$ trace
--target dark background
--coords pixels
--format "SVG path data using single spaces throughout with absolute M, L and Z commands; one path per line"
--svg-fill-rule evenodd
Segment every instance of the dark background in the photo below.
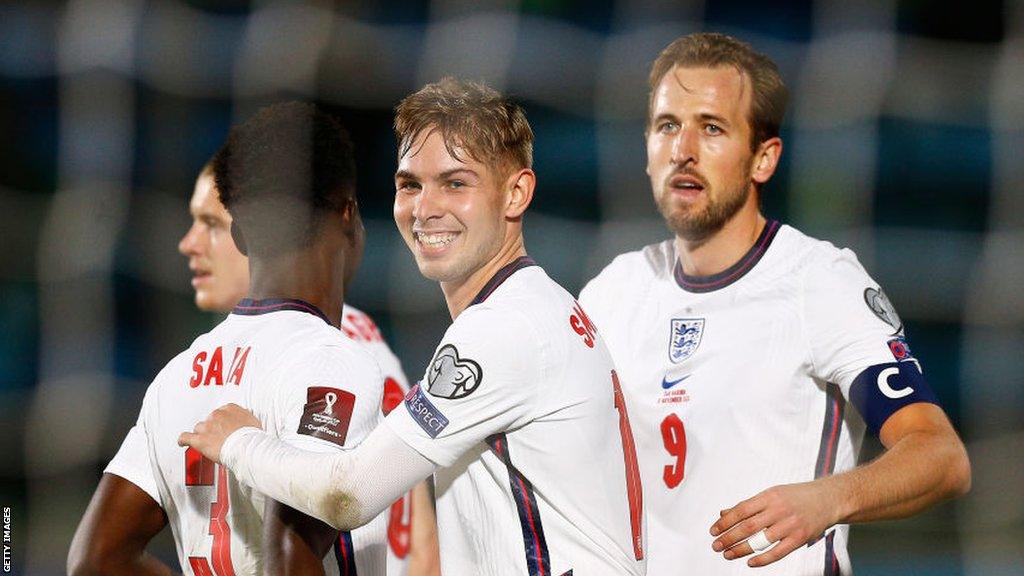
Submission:
M 445 74 L 482 79 L 515 96 L 525 107 L 536 134 L 537 195 L 526 226 L 528 250 L 549 273 L 574 293 L 614 255 L 669 236 L 651 202 L 642 135 L 649 64 L 665 44 L 688 31 L 713 30 L 735 34 L 777 60 L 794 97 L 785 123 L 783 164 L 765 192 L 765 212 L 818 237 L 852 248 L 894 301 L 931 382 L 968 444 L 976 474 L 972 495 L 913 519 L 854 528 L 853 561 L 860 574 L 1019 574 L 1024 572 L 1024 323 L 1024 175 L 1019 157 L 1024 141 L 1024 7 L 1018 2 L 887 1 L 679 2 L 532 0 L 500 2 L 242 2 L 83 0 L 66 3 L 0 3 L 0 504 L 12 507 L 16 573 L 62 574 L 68 542 L 101 471 L 137 414 L 146 385 L 164 363 L 221 318 L 194 310 L 185 259 L 175 249 L 189 222 L 186 206 L 196 174 L 233 125 L 266 103 L 295 97 L 320 101 L 341 115 L 357 142 L 361 202 L 368 231 L 367 255 L 349 300 L 373 315 L 415 381 L 449 320 L 440 290 L 420 277 L 391 220 L 395 144 L 390 128 L 392 108 L 402 96 Z M 173 547 L 164 538 L 160 552 L 173 562 Z

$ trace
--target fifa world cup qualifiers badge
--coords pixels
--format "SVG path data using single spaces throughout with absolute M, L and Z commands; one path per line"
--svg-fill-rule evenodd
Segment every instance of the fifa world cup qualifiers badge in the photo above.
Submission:
M 313 436 L 332 442 L 340 446 L 344 445 L 354 408 L 355 400 L 355 395 L 347 391 L 335 388 L 325 387 L 309 387 L 307 391 L 307 400 L 297 433 Z

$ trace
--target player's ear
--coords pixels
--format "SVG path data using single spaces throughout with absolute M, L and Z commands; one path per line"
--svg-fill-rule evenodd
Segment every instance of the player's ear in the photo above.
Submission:
M 353 240 L 365 233 L 359 209 L 357 200 L 353 198 L 347 201 L 341 212 L 345 231 L 350 240 Z
M 248 256 L 247 252 L 247 248 L 244 236 L 240 227 L 238 226 L 236 221 L 232 220 L 230 231 L 233 242 L 240 253 L 244 256 Z
M 755 184 L 764 184 L 771 178 L 778 165 L 779 160 L 781 156 L 783 146 L 781 138 L 777 137 L 772 137 L 760 143 L 755 151 L 754 160 L 751 177 Z
M 532 201 L 533 196 L 536 183 L 536 176 L 532 169 L 526 168 L 514 172 L 509 178 L 507 182 L 507 188 L 509 192 L 505 212 L 506 218 L 515 219 L 520 218 Z

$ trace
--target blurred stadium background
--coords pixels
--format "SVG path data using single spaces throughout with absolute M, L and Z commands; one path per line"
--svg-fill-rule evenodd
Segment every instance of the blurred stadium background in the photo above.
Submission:
M 550 274 L 575 292 L 616 253 L 667 237 L 650 197 L 642 136 L 648 64 L 668 41 L 689 31 L 714 30 L 735 34 L 777 59 L 794 96 L 784 133 L 784 163 L 765 194 L 766 212 L 819 237 L 853 248 L 895 302 L 932 383 L 968 443 L 974 465 L 974 489 L 968 497 L 913 519 L 854 528 L 851 545 L 859 574 L 1024 574 L 1024 161 L 1024 4 L 1010 1 L 836 0 L 705 2 L 530 0 L 378 2 L 139 0 L 79 0 L 63 3 L 33 1 L 0 3 L 0 431 L 0 505 L 12 507 L 15 574 L 62 574 L 68 543 L 102 468 L 135 418 L 147 383 L 167 360 L 220 319 L 194 310 L 186 262 L 175 249 L 188 224 L 186 205 L 196 173 L 233 125 L 266 103 L 286 98 L 315 99 L 330 106 L 348 123 L 357 144 L 362 202 L 368 233 L 368 253 L 349 301 L 374 315 L 413 379 L 418 378 L 448 320 L 438 287 L 420 278 L 390 219 L 395 154 L 390 110 L 403 95 L 446 73 L 485 80 L 522 101 L 535 130 L 539 188 L 527 229 L 528 249 Z M 173 563 L 173 545 L 164 537 L 158 550 Z

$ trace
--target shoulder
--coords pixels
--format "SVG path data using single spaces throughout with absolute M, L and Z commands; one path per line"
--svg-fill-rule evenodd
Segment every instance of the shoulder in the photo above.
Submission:
M 624 253 L 617 256 L 581 290 L 581 300 L 605 297 L 613 297 L 628 287 L 643 281 L 670 276 L 676 259 L 673 241 L 670 239 L 646 246 L 639 250 Z
M 828 241 L 812 237 L 789 225 L 782 225 L 763 261 L 764 266 L 758 266 L 763 281 L 777 279 L 781 277 L 792 278 L 805 288 L 813 288 L 816 283 L 841 281 L 857 275 L 866 277 L 866 273 L 852 250 L 838 247 Z
M 486 302 L 470 306 L 458 316 L 446 332 L 445 339 L 478 339 L 482 341 L 507 342 L 522 339 L 531 339 L 535 337 L 537 316 L 544 314 L 544 310 L 529 304 L 533 299 L 521 292 L 507 297 L 491 297 Z
M 290 347 L 292 351 L 291 357 L 282 364 L 316 367 L 322 367 L 327 370 L 333 367 L 347 367 L 353 369 L 371 369 L 379 371 L 376 360 L 367 348 L 360 343 L 347 338 L 332 327 L 326 326 L 316 337 L 296 342 Z
M 357 308 L 346 303 L 343 307 L 341 321 L 341 330 L 345 335 L 354 340 L 368 344 L 377 343 L 383 344 L 386 347 L 381 333 L 373 319 L 365 312 Z
M 370 315 L 355 307 L 345 304 L 343 308 L 341 330 L 347 337 L 363 345 L 375 358 L 385 375 L 393 378 L 397 378 L 403 387 L 408 388 L 407 380 L 402 369 L 400 360 L 390 347 L 375 322 Z
M 599 316 L 605 316 L 606 310 L 618 310 L 625 302 L 639 297 L 638 286 L 650 286 L 654 281 L 671 279 L 673 266 L 676 260 L 676 252 L 674 242 L 670 239 L 656 244 L 651 244 L 640 249 L 618 255 L 580 291 L 580 300 L 590 313 L 592 311 Z
M 820 285 L 830 286 L 835 284 L 853 282 L 859 284 L 867 281 L 873 284 L 867 272 L 862 265 L 854 251 L 848 248 L 840 248 L 828 241 L 815 239 L 801 234 L 799 245 L 803 255 L 798 266 L 805 289 L 812 289 Z
M 668 239 L 661 242 L 649 245 L 639 250 L 624 253 L 615 257 L 590 283 L 596 283 L 615 282 L 633 278 L 638 274 L 648 277 L 670 276 L 676 258 L 673 240 Z
M 270 348 L 263 350 L 260 365 L 261 372 L 273 388 L 286 388 L 307 384 L 313 381 L 321 381 L 379 379 L 381 370 L 376 359 L 363 345 L 347 337 L 336 328 L 311 315 L 309 319 L 272 342 Z

